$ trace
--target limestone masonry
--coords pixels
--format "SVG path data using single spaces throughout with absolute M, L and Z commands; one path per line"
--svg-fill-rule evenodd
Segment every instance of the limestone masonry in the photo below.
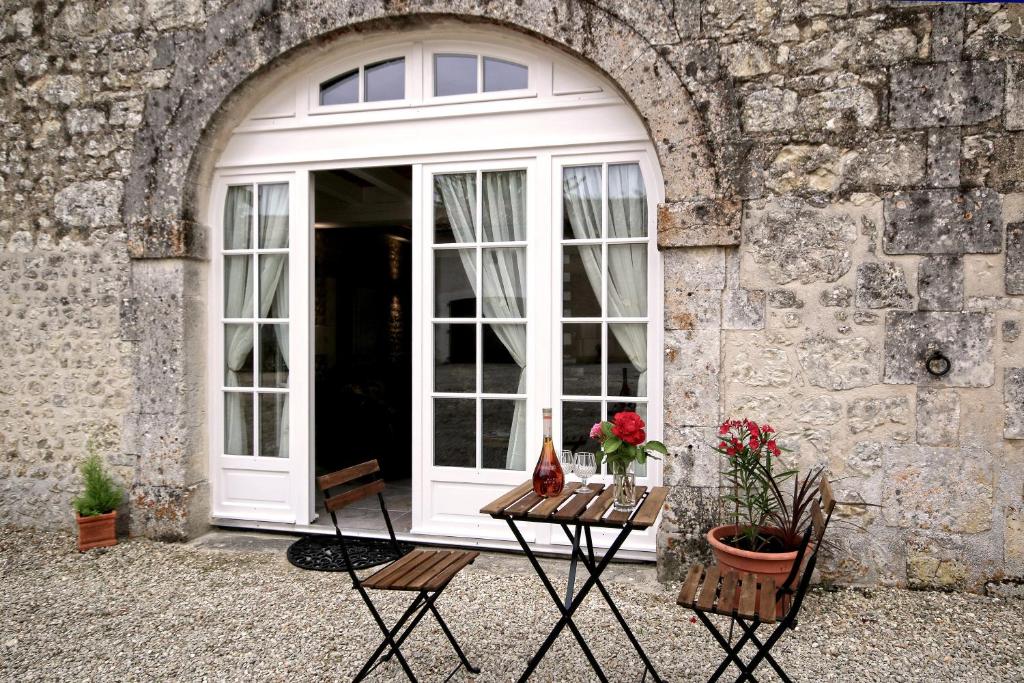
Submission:
M 723 417 L 744 415 L 776 424 L 799 465 L 828 464 L 839 499 L 873 504 L 842 508 L 835 552 L 821 577 L 839 582 L 1019 591 L 1024 575 L 1024 98 L 1024 5 L 895 2 L 884 0 L 516 0 L 209 0 L 11 1 L 0 10 L 0 66 L 6 93 L 0 111 L 0 523 L 71 525 L 70 500 L 79 485 L 75 468 L 90 438 L 129 487 L 131 532 L 166 539 L 186 539 L 208 524 L 205 384 L 206 238 L 204 192 L 219 143 L 259 92 L 261 79 L 302 54 L 357 32 L 421 27 L 441 17 L 502 25 L 554 44 L 595 65 L 619 85 L 650 129 L 666 182 L 666 203 L 659 209 L 659 242 L 665 262 L 666 483 L 674 487 L 659 539 L 659 575 L 670 580 L 703 550 L 702 531 L 717 519 L 718 456 L 706 447 Z M 923 362 L 936 349 L 951 359 L 950 373 L 934 378 Z

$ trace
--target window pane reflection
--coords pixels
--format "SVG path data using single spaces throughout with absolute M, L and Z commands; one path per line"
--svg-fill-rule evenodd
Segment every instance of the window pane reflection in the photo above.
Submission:
M 434 465 L 439 466 L 462 467 L 475 467 L 476 436 L 476 399 L 458 399 L 436 398 L 434 402 Z
M 482 467 L 493 469 L 520 469 L 525 457 L 525 401 L 499 400 L 482 400 Z
M 599 317 L 601 313 L 600 293 L 602 284 L 601 261 L 601 246 L 563 246 L 563 258 L 562 283 L 563 317 Z
M 448 392 L 471 393 L 476 391 L 476 326 L 472 324 L 447 324 L 439 323 L 434 325 L 434 390 L 438 392 Z
M 596 440 L 590 439 L 589 434 L 594 424 L 601 420 L 601 402 L 562 402 L 562 440 L 561 449 L 576 452 L 580 451 L 595 452 L 600 448 L 599 444 Z
M 472 271 L 472 276 L 475 280 L 475 261 L 476 255 L 473 249 L 460 249 L 456 250 L 447 249 L 434 251 L 435 317 L 447 318 L 476 317 L 476 300 L 474 292 L 474 285 L 467 270 Z
M 563 327 L 563 395 L 588 395 L 598 396 L 602 395 L 601 378 L 601 356 L 602 348 L 600 323 L 565 323 Z
M 397 58 L 366 66 L 364 70 L 364 100 L 368 102 L 404 99 L 405 93 L 405 69 L 404 58 Z
M 475 55 L 439 54 L 434 56 L 434 96 L 446 96 L 473 93 L 477 93 L 478 60 Z
M 494 58 L 485 57 L 483 61 L 484 92 L 490 92 L 523 89 L 528 88 L 528 68 L 523 65 Z
M 350 104 L 359 102 L 359 70 L 355 69 L 325 82 L 320 85 L 320 105 Z
M 288 458 L 288 418 L 287 414 L 288 396 L 283 393 L 260 393 L 259 397 L 260 417 L 260 457 Z

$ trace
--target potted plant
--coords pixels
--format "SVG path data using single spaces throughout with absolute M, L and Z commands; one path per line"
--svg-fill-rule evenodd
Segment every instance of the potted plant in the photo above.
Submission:
M 82 463 L 80 467 L 84 482 L 84 491 L 72 502 L 75 508 L 79 534 L 78 545 L 79 552 L 94 548 L 116 545 L 116 522 L 117 510 L 124 498 L 124 491 L 104 469 L 101 459 L 90 447 L 90 454 Z
M 713 449 L 725 456 L 725 467 L 722 473 L 726 490 L 722 499 L 731 506 L 732 523 L 715 527 L 706 536 L 719 566 L 733 570 L 772 576 L 780 586 L 788 577 L 797 558 L 799 546 L 811 512 L 811 506 L 823 468 L 817 468 L 800 477 L 796 470 L 780 468 L 775 461 L 784 451 L 776 444 L 777 432 L 770 424 L 760 425 L 750 419 L 724 421 L 719 430 L 720 441 Z M 789 479 L 793 479 L 793 492 L 791 496 L 784 493 Z
M 599 468 L 602 461 L 607 461 L 609 470 L 613 476 L 613 509 L 617 511 L 631 511 L 636 504 L 634 463 L 644 464 L 648 457 L 657 458 L 647 452 L 653 451 L 667 456 L 667 449 L 660 441 L 646 441 L 645 422 L 636 412 L 628 411 L 615 413 L 612 421 L 603 421 L 596 423 L 592 428 L 590 437 L 599 441 L 601 447 L 596 459 Z

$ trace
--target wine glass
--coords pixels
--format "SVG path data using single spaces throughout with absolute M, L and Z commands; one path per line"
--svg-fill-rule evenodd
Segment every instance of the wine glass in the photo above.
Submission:
M 577 490 L 580 492 L 586 492 L 592 490 L 587 487 L 587 480 L 596 473 L 596 462 L 594 453 L 590 452 L 578 452 L 576 455 L 576 474 L 582 479 L 582 486 Z
M 576 455 L 570 450 L 566 449 L 561 451 L 561 465 L 566 475 L 571 475 L 575 473 L 576 469 Z

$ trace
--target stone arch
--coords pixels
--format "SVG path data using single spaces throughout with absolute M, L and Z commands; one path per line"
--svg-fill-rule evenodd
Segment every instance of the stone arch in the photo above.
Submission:
M 735 203 L 727 200 L 715 174 L 710 137 L 686 88 L 687 79 L 667 43 L 680 35 L 645 37 L 622 18 L 588 0 L 524 0 L 518 3 L 492 3 L 479 0 L 413 0 L 339 4 L 280 0 L 242 0 L 209 17 L 204 30 L 182 31 L 164 36 L 156 47 L 160 60 L 174 68 L 167 88 L 149 93 L 135 145 L 122 211 L 133 261 L 129 295 L 121 317 L 135 347 L 133 356 L 134 394 L 124 433 L 124 452 L 142 456 L 132 493 L 132 532 L 167 539 L 188 538 L 205 524 L 208 512 L 205 463 L 204 367 L 205 269 L 195 261 L 206 258 L 206 231 L 200 218 L 212 165 L 235 124 L 254 103 L 262 87 L 294 61 L 362 32 L 418 27 L 439 19 L 492 24 L 516 30 L 563 50 L 599 70 L 617 86 L 641 117 L 657 150 L 665 185 L 666 204 L 659 216 L 659 243 L 665 247 L 699 244 L 736 244 Z M 665 25 L 671 34 L 673 21 L 658 22 L 646 17 L 643 25 Z

